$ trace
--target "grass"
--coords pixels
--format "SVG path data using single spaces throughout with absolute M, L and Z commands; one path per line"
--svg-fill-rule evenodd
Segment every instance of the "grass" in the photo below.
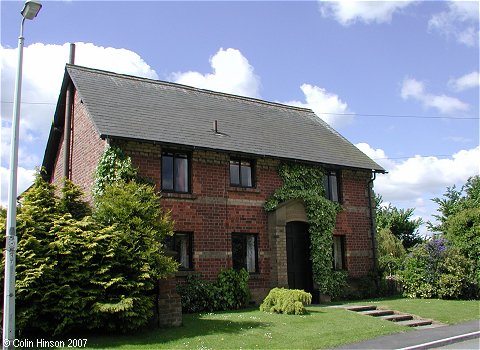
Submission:
M 375 299 L 368 301 L 356 302 L 353 304 L 370 304 L 377 305 L 378 308 L 389 309 L 412 314 L 437 321 L 447 324 L 455 324 L 476 319 L 480 319 L 480 302 L 477 300 L 451 300 L 429 299 L 385 298 L 387 299 Z
M 377 319 L 360 315 L 338 308 L 331 308 L 316 306 L 307 307 L 309 314 L 301 316 L 270 314 L 253 309 L 231 312 L 184 315 L 182 327 L 145 332 L 131 336 L 103 337 L 89 338 L 87 348 L 144 349 L 269 349 L 303 349 L 326 348 L 368 339 L 379 336 L 393 333 L 409 331 L 410 329 Z
M 361 315 L 339 308 L 320 306 L 309 306 L 307 315 L 301 316 L 280 315 L 261 312 L 256 309 L 226 312 L 183 315 L 183 326 L 174 328 L 145 330 L 129 336 L 88 336 L 87 349 L 233 349 L 309 349 L 330 348 L 344 344 L 352 343 L 394 333 L 413 331 L 413 329 L 397 325 L 395 323 L 368 316 Z M 479 301 L 456 301 L 389 298 L 355 302 L 355 304 L 374 304 L 382 308 L 390 308 L 446 323 L 452 324 L 470 320 L 479 319 Z

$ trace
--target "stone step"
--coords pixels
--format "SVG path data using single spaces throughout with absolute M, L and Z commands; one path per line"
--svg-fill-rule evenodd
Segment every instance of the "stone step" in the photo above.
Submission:
M 414 327 L 430 325 L 432 324 L 432 322 L 431 320 L 421 319 L 412 319 L 414 320 L 409 320 L 396 322 L 396 324 L 397 324 L 410 327 Z
M 395 322 L 411 320 L 413 319 L 413 316 L 406 314 L 392 314 L 394 315 L 389 315 L 381 316 L 382 319 Z
M 346 307 L 347 310 L 357 312 L 373 310 L 376 310 L 377 307 L 372 305 L 361 305 L 359 306 L 352 306 Z
M 366 311 L 363 311 L 359 312 L 360 314 L 377 317 L 381 316 L 392 315 L 394 314 L 394 311 L 390 310 L 370 310 Z

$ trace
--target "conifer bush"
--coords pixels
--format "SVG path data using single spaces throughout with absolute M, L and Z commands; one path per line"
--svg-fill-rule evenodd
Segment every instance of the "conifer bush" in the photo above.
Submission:
M 260 306 L 260 310 L 266 312 L 301 315 L 306 313 L 305 305 L 311 304 L 312 298 L 311 294 L 302 290 L 295 289 L 273 288 L 266 297 Z
M 177 264 L 172 258 L 164 256 L 162 243 L 166 236 L 173 234 L 173 224 L 169 216 L 161 211 L 158 197 L 152 186 L 137 183 L 133 180 L 128 182 L 120 181 L 105 185 L 93 211 L 82 199 L 82 194 L 79 188 L 68 180 L 63 187 L 61 198 L 56 197 L 55 186 L 44 181 L 38 171 L 33 185 L 23 196 L 22 204 L 17 213 L 17 233 L 18 239 L 16 279 L 16 324 L 19 337 L 37 334 L 56 336 L 80 330 L 97 329 L 126 332 L 145 326 L 153 316 L 156 282 L 177 269 Z M 5 220 L 0 218 L 0 229 L 4 230 Z

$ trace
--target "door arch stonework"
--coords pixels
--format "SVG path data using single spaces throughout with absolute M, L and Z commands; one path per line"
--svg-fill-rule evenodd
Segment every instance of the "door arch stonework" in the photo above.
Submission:
M 268 227 L 271 251 L 272 262 L 271 269 L 271 287 L 281 287 L 288 288 L 287 255 L 286 230 L 286 225 L 288 222 L 297 221 L 308 223 L 304 202 L 300 199 L 296 199 L 294 200 L 290 200 L 280 204 L 275 211 L 269 213 L 268 218 Z

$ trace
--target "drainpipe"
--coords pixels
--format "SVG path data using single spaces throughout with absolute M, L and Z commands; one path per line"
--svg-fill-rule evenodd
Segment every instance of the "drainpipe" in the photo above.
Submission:
M 64 158 L 63 177 L 70 179 L 70 161 L 71 127 L 71 122 L 72 118 L 73 106 L 74 90 L 73 83 L 70 81 L 67 88 L 66 95 L 66 108 L 65 115 L 64 138 Z M 75 52 L 75 43 L 70 43 L 70 49 L 69 64 L 74 64 Z
M 374 209 L 372 203 L 372 193 L 373 183 L 376 178 L 376 171 L 372 170 L 373 177 L 368 181 L 368 202 L 370 213 L 371 238 L 372 244 L 373 268 L 375 279 L 375 283 L 377 291 L 379 287 L 378 274 L 377 256 L 376 249 L 376 242 L 375 235 L 376 237 L 375 216 Z

